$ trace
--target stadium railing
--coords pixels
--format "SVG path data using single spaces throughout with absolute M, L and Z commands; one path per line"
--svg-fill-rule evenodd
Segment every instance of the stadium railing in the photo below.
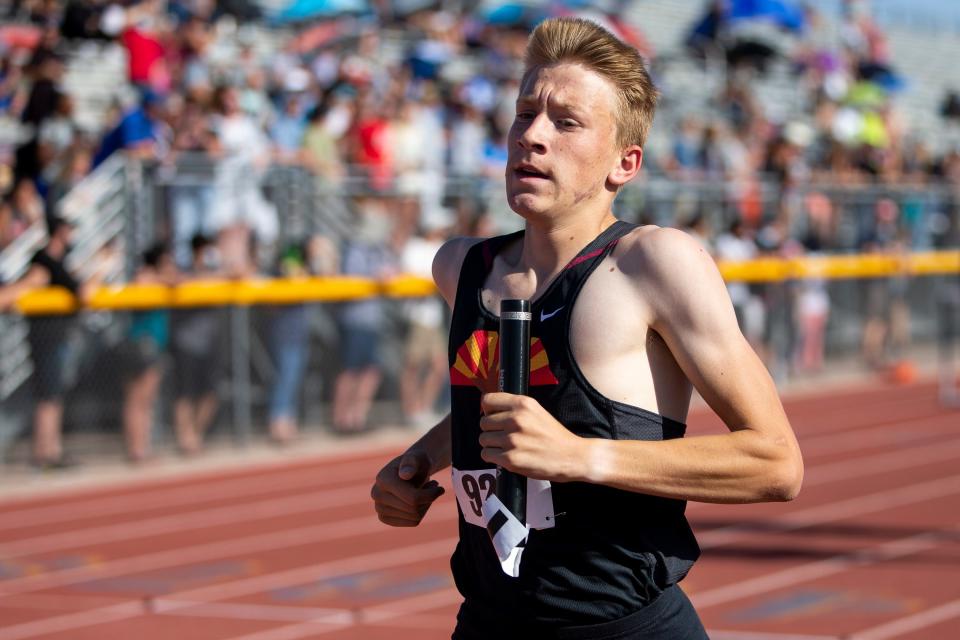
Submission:
M 730 282 L 745 282 L 760 316 L 753 315 L 756 345 L 779 381 L 816 374 L 797 371 L 794 362 L 799 330 L 796 318 L 797 298 L 810 283 L 823 287 L 830 304 L 824 346 L 827 364 L 858 362 L 867 318 L 881 312 L 890 331 L 892 306 L 911 315 L 905 342 L 889 348 L 892 359 L 939 355 L 943 363 L 944 393 L 955 393 L 956 343 L 960 313 L 957 195 L 948 185 L 882 186 L 803 185 L 787 192 L 771 181 L 758 182 L 749 204 L 734 186 L 718 180 L 676 180 L 653 175 L 626 190 L 615 204 L 619 217 L 671 225 L 703 215 L 715 235 L 749 210 L 766 220 L 786 206 L 795 208 L 789 235 L 800 238 L 811 230 L 813 219 L 827 201 L 830 221 L 827 254 L 784 259 L 769 255 L 748 264 L 721 264 L 721 271 Z M 342 277 L 289 280 L 266 278 L 248 281 L 193 283 L 174 288 L 111 284 L 98 290 L 88 306 L 80 310 L 72 342 L 78 355 L 71 361 L 76 383 L 67 396 L 66 429 L 69 436 L 82 441 L 92 437 L 99 447 L 119 448 L 124 376 L 120 355 L 133 310 L 215 306 L 221 309 L 218 335 L 224 357 L 217 387 L 222 403 L 213 435 L 244 441 L 260 436 L 266 422 L 269 387 L 275 371 L 268 335 L 277 310 L 288 303 L 308 305 L 311 354 L 298 404 L 301 420 L 308 431 L 327 428 L 333 382 L 340 371 L 338 315 L 341 303 L 371 296 L 384 299 L 382 354 L 384 380 L 371 421 L 374 425 L 398 421 L 399 379 L 405 375 L 403 352 L 407 326 L 405 298 L 433 295 L 431 283 L 411 278 L 380 281 Z M 168 190 L 177 186 L 208 184 L 211 167 L 195 157 L 191 168 L 184 162 L 175 169 L 126 163 L 112 168 L 114 178 L 69 196 L 104 214 L 92 216 L 83 235 L 94 247 L 123 242 L 124 274 L 132 273 L 135 255 L 169 228 Z M 363 177 L 351 176 L 336 186 L 319 180 L 300 166 L 273 166 L 264 178 L 264 192 L 276 206 L 287 241 L 317 232 L 342 241 L 357 232 L 357 199 L 390 201 L 410 195 L 391 188 L 373 189 Z M 0 373 L 0 452 L 9 462 L 25 461 L 32 406 L 29 360 L 22 314 L 63 312 L 79 309 L 66 292 L 42 291 L 21 298 L 16 313 L 0 315 L 4 328 L 18 322 L 20 330 L 3 331 Z M 502 202 L 502 185 L 496 177 L 446 177 L 439 186 L 439 205 L 450 215 L 463 209 L 491 215 L 499 232 L 517 224 Z M 906 238 L 898 253 L 860 253 L 864 239 L 876 230 L 879 201 L 893 203 Z M 157 442 L 162 446 L 171 444 L 171 380 L 178 374 L 167 363 L 157 415 Z

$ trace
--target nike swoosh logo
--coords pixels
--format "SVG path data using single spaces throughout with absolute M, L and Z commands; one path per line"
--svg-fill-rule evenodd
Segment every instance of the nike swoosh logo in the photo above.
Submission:
M 561 311 L 565 307 L 561 306 L 555 310 L 550 313 L 546 313 L 541 309 L 540 320 L 542 322 L 552 317 Z

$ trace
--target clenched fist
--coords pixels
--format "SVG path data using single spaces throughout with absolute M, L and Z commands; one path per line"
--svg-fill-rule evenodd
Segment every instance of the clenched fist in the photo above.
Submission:
M 534 399 L 526 396 L 498 392 L 485 394 L 481 402 L 484 416 L 480 421 L 481 432 L 479 440 L 483 460 L 524 476 L 536 479 L 563 482 L 583 479 L 584 457 L 584 440 L 562 425 Z
M 370 493 L 379 519 L 387 525 L 410 527 L 418 525 L 433 502 L 445 493 L 437 481 L 429 479 L 431 465 L 427 455 L 417 451 L 410 451 L 390 461 L 379 473 Z

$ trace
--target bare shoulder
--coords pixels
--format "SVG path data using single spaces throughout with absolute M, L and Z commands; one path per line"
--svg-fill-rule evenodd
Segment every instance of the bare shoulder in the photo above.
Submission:
M 452 308 L 455 300 L 457 285 L 462 265 L 467 253 L 471 247 L 480 242 L 483 238 L 467 237 L 456 237 L 445 242 L 437 252 L 434 258 L 432 269 L 434 280 L 441 294 Z
M 650 225 L 635 230 L 626 236 L 622 248 L 618 248 L 618 263 L 625 274 L 647 293 L 648 300 L 662 312 L 669 311 L 664 305 L 672 306 L 686 302 L 709 299 L 715 297 L 726 298 L 726 289 L 715 262 L 707 249 L 699 240 L 681 230 Z
M 628 264 L 643 268 L 644 272 L 658 274 L 662 271 L 675 274 L 679 267 L 696 268 L 698 266 L 716 266 L 707 249 L 702 243 L 689 234 L 677 229 L 648 225 L 636 229 L 624 237 L 623 247 L 620 253 Z

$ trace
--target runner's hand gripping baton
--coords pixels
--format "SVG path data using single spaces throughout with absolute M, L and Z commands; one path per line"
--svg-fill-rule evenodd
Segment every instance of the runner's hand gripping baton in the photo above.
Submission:
M 530 369 L 530 325 L 532 317 L 529 301 L 520 299 L 503 299 L 500 306 L 499 347 L 500 351 L 499 356 L 500 365 L 499 384 L 501 391 L 518 395 L 527 395 Z M 521 523 L 526 523 L 526 478 L 499 467 L 496 485 L 496 495 Z

